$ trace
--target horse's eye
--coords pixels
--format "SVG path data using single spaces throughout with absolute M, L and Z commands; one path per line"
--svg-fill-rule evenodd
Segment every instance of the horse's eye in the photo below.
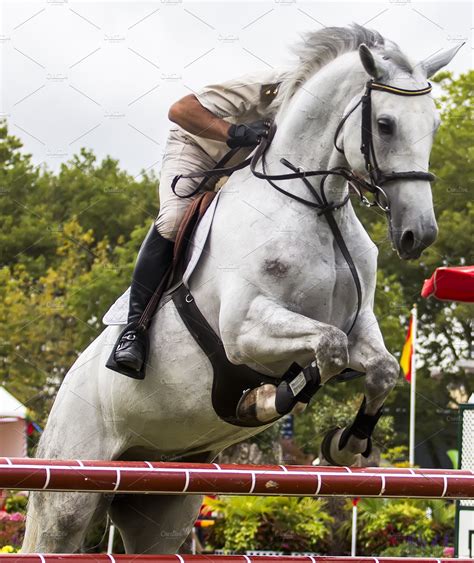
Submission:
M 390 135 L 393 133 L 394 129 L 394 125 L 393 120 L 387 117 L 381 117 L 377 119 L 378 129 L 381 134 Z

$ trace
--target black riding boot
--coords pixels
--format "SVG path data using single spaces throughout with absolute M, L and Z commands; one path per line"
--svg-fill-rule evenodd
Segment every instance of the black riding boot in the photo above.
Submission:
M 133 275 L 130 293 L 128 323 L 117 344 L 113 355 L 116 365 L 113 369 L 128 376 L 140 379 L 144 377 L 144 363 L 146 359 L 147 343 L 146 327 L 138 326 L 139 321 L 150 299 L 159 285 L 171 264 L 172 260 L 174 243 L 161 236 L 153 225 L 147 235 L 139 252 Z

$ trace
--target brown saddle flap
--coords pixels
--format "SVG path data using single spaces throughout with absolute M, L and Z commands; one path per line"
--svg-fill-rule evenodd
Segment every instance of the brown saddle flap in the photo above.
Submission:
M 204 192 L 195 198 L 188 208 L 179 226 L 174 248 L 173 267 L 173 278 L 176 279 L 181 273 L 185 260 L 186 252 L 192 237 L 195 227 L 203 216 L 217 194 L 212 191 Z

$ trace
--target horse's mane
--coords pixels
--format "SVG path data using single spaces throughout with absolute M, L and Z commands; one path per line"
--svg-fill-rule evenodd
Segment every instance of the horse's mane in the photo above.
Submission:
M 346 27 L 328 27 L 315 31 L 311 31 L 301 34 L 301 40 L 290 48 L 297 57 L 297 62 L 295 68 L 290 70 L 280 86 L 279 91 L 272 105 L 275 110 L 279 108 L 289 101 L 298 89 L 303 84 L 321 68 L 341 55 L 355 50 L 363 43 L 369 47 L 380 51 L 388 58 L 392 59 L 394 65 L 406 71 L 411 71 L 411 65 L 395 43 L 384 38 L 380 33 L 357 24 Z

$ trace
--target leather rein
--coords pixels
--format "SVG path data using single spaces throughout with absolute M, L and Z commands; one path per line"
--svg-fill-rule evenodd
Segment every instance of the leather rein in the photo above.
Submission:
M 230 150 L 216 165 L 214 169 L 174 176 L 171 187 L 176 196 L 182 198 L 192 197 L 205 188 L 210 177 L 223 177 L 248 166 L 255 177 L 265 180 L 275 189 L 286 196 L 308 206 L 318 210 L 318 215 L 324 215 L 347 264 L 351 272 L 357 292 L 357 309 L 350 327 L 346 334 L 350 334 L 358 318 L 362 304 L 362 290 L 359 275 L 334 216 L 333 212 L 343 207 L 349 201 L 350 193 L 339 203 L 328 201 L 325 191 L 325 182 L 330 175 L 344 177 L 360 199 L 361 203 L 368 207 L 378 206 L 385 214 L 390 215 L 389 199 L 381 186 L 388 182 L 401 179 L 408 180 L 423 180 L 432 182 L 436 179 L 432 173 L 420 171 L 382 172 L 378 166 L 373 141 L 371 92 L 374 90 L 402 96 L 418 96 L 430 93 L 432 89 L 430 82 L 425 88 L 415 90 L 407 90 L 369 80 L 364 93 L 360 99 L 341 120 L 336 129 L 333 142 L 335 149 L 343 155 L 344 151 L 337 144 L 338 138 L 348 118 L 360 105 L 362 110 L 361 133 L 361 150 L 369 180 L 362 179 L 350 169 L 342 166 L 324 170 L 306 170 L 293 164 L 284 157 L 279 161 L 293 172 L 273 175 L 267 173 L 265 156 L 276 131 L 276 126 L 273 122 L 270 126 L 268 137 L 262 137 L 253 154 L 248 158 L 233 166 L 223 167 L 237 153 L 239 148 Z M 303 198 L 284 189 L 274 182 L 301 179 L 314 199 Z M 204 177 L 192 194 L 180 195 L 176 192 L 176 185 L 181 178 Z M 319 193 L 307 178 L 321 176 Z M 372 202 L 364 194 L 365 190 L 375 195 Z M 260 159 L 262 168 L 261 172 L 256 169 Z

